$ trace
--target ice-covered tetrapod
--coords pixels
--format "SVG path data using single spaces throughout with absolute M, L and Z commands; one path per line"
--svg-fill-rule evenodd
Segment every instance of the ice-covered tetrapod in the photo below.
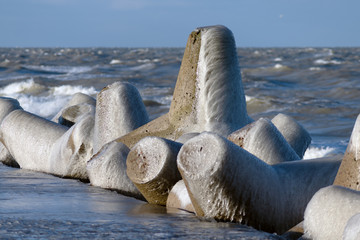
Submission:
M 289 116 L 281 113 L 277 115 L 272 119 L 272 122 L 277 128 L 279 130 L 286 140 L 295 151 L 300 158 L 303 158 L 305 152 L 311 142 L 311 137 L 310 135 L 296 120 Z
M 94 134 L 94 153 L 100 150 L 103 145 L 122 136 L 147 123 L 149 120 L 146 110 L 141 97 L 136 87 L 128 83 L 115 82 L 101 90 L 97 95 Z
M 91 185 L 96 186 L 103 188 L 115 190 L 125 195 L 131 196 L 140 199 L 144 200 L 143 196 L 131 181 L 127 175 L 126 170 L 126 159 L 130 150 L 127 146 L 121 143 L 114 141 L 105 144 L 98 153 L 93 156 L 87 163 L 87 170 L 89 178 Z
M 0 124 L 4 118 L 11 112 L 17 109 L 22 109 L 18 101 L 14 99 L 10 98 L 0 97 Z M 0 144 L 0 162 L 1 162 L 9 166 L 15 167 L 19 167 L 18 163 L 14 159 L 6 148 L 1 142 Z
M 88 114 L 95 115 L 95 112 L 96 100 L 92 97 L 82 93 L 75 93 L 66 105 L 53 117 L 52 121 L 56 122 L 63 125 L 70 127 L 75 124 L 78 120 L 80 120 L 82 116 Z
M 300 158 L 278 130 L 271 122 L 270 120 L 264 118 L 260 118 L 260 119 L 247 125 L 244 127 L 234 132 L 227 137 L 230 141 L 243 148 L 265 162 L 272 165 L 278 163 L 287 161 L 300 160 Z
M 173 96 L 169 112 L 117 140 L 124 143 L 130 147 L 146 136 L 157 136 L 175 140 L 185 133 L 192 132 L 213 131 L 224 136 L 246 125 L 250 121 L 246 109 L 246 103 L 242 83 L 235 42 L 232 32 L 227 28 L 223 26 L 212 26 L 197 29 L 190 34 L 184 54 Z
M 348 220 L 343 233 L 343 240 L 349 240 L 360 239 L 360 213 L 358 213 L 354 215 Z
M 358 115 L 344 156 L 334 182 L 334 186 L 322 189 L 315 195 L 307 207 L 305 212 L 304 229 L 307 237 L 312 237 L 318 239 L 340 239 L 345 227 L 346 223 L 352 216 L 360 211 L 360 193 L 358 192 L 360 189 L 360 147 L 360 115 Z
M 38 171 L 49 172 L 48 165 L 48 160 L 55 142 L 69 129 L 66 127 L 30 113 L 22 110 L 14 110 L 5 117 L 0 126 L 0 139 L 20 166 L 21 168 Z
M 174 185 L 169 194 L 167 199 L 166 206 L 168 208 L 175 208 L 185 210 L 189 212 L 195 212 L 195 211 L 190 198 L 184 182 L 185 181 L 181 180 Z
M 68 130 L 60 138 L 56 140 L 50 154 L 48 161 L 48 173 L 63 177 L 80 179 L 83 180 L 88 180 L 88 177 L 86 168 L 87 162 L 91 157 L 93 153 L 93 145 L 92 141 L 93 139 L 94 117 L 92 114 L 89 114 L 84 116 L 79 120 Z
M 343 239 L 343 234 L 347 223 L 351 218 L 351 217 L 360 212 L 360 192 L 340 186 L 333 185 L 319 190 L 313 197 L 306 208 L 304 219 L 304 227 L 305 237 L 307 238 L 319 240 L 338 239 Z M 350 232 L 346 233 L 350 235 Z M 359 228 L 359 223 L 357 225 Z
M 306 205 L 316 191 L 321 188 L 330 185 L 335 177 L 340 161 L 311 160 L 307 161 L 294 161 L 273 165 L 269 165 L 243 149 L 224 138 L 213 133 L 203 133 L 186 142 L 179 152 L 177 161 L 178 167 L 187 188 L 196 213 L 198 216 L 220 220 L 239 222 L 252 226 L 258 229 L 281 234 L 302 220 Z
M 342 186 L 356 190 L 360 190 L 360 115 L 358 115 L 348 145 L 334 183 L 334 185 L 338 185 Z
M 157 137 L 145 137 L 136 144 L 131 150 L 127 158 L 126 165 L 127 163 L 127 174 L 132 181 L 149 203 L 162 205 L 166 205 L 167 198 L 169 193 L 172 188 L 181 178 L 180 174 L 177 168 L 177 162 L 176 164 L 177 155 L 182 145 L 180 143 Z

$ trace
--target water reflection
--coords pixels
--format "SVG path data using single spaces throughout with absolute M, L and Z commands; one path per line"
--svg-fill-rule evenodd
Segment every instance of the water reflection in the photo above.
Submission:
M 241 239 L 280 239 L 275 235 L 270 235 L 238 224 L 210 222 L 201 220 L 190 213 L 148 204 L 142 201 L 121 195 L 115 192 L 91 186 L 76 180 L 58 178 L 50 175 L 20 169 L 10 168 L 0 164 L 0 237 L 5 238 L 53 238 L 57 239 L 82 238 L 95 238 L 148 239 L 152 238 L 163 239 L 175 238 L 186 239 L 234 238 Z

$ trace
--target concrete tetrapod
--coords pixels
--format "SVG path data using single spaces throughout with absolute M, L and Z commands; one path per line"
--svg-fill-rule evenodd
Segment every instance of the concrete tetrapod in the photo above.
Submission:
M 10 98 L 0 97 L 0 124 L 4 118 L 11 112 L 17 109 L 22 109 L 22 108 L 17 100 Z M 6 165 L 13 167 L 19 167 L 18 163 L 14 159 L 6 148 L 1 142 L 0 144 L 0 162 L 4 163 Z
M 199 217 L 212 218 L 217 220 L 239 222 L 261 230 L 280 234 L 302 221 L 303 213 L 308 202 L 316 191 L 323 187 L 330 185 L 334 179 L 341 161 L 310 160 L 306 161 L 292 161 L 273 165 L 269 165 L 248 152 L 219 135 L 205 132 L 187 141 L 180 150 L 177 161 L 178 167 L 187 188 L 196 213 Z
M 117 140 L 131 147 L 138 141 L 146 136 L 156 136 L 174 140 L 178 138 L 185 133 L 192 132 L 213 131 L 225 136 L 238 129 L 244 126 L 250 122 L 246 109 L 246 103 L 242 83 L 235 42 L 232 32 L 224 26 L 212 26 L 196 29 L 189 36 L 177 80 L 169 112 Z
M 334 185 L 338 185 L 346 187 L 352 189 L 356 190 L 360 190 L 360 146 L 359 148 L 360 142 L 360 115 L 358 115 L 354 126 L 352 132 L 348 145 L 334 183 Z
M 86 168 L 87 162 L 91 157 L 93 153 L 93 143 L 92 145 L 94 122 L 94 116 L 90 114 L 84 116 L 79 120 L 68 130 L 59 138 L 55 142 L 50 155 L 48 162 L 48 169 L 49 173 L 62 177 L 74 178 L 86 181 L 88 177 Z
M 85 94 L 78 92 L 80 93 L 75 93 L 66 105 L 53 117 L 52 121 L 56 122 L 63 125 L 70 127 L 75 123 L 78 118 L 79 120 L 81 116 L 85 114 L 92 113 L 96 114 L 95 113 L 96 100 L 92 97 Z
M 70 127 L 71 127 L 76 123 L 82 119 L 82 117 L 86 115 L 90 115 L 94 117 L 95 119 L 95 106 L 85 103 L 81 104 L 79 104 L 65 108 L 62 112 L 61 116 L 58 119 L 58 123 L 65 126 Z
M 30 113 L 22 110 L 14 110 L 5 117 L 0 126 L 0 139 L 9 151 L 21 168 L 44 172 L 49 172 L 48 165 L 48 160 L 55 142 L 69 129 L 66 127 Z
M 335 186 L 333 185 L 319 190 L 313 197 L 307 206 L 304 217 L 304 236 L 307 238 L 319 240 L 326 239 L 342 239 L 345 228 L 347 223 L 351 217 L 360 212 L 360 192 L 340 186 Z
M 132 182 L 127 175 L 126 170 L 126 159 L 130 150 L 127 146 L 121 143 L 114 141 L 105 144 L 98 153 L 93 156 L 87 163 L 87 170 L 89 178 L 91 185 L 103 188 L 115 190 L 119 192 L 124 195 L 130 196 L 143 200 L 145 199 L 142 195 Z
M 345 227 L 343 234 L 343 240 L 349 240 L 360 239 L 360 213 L 357 213 L 349 219 Z
M 300 160 L 300 158 L 278 130 L 271 122 L 270 120 L 264 118 L 260 118 L 260 119 L 247 125 L 244 127 L 234 132 L 227 137 L 232 142 L 241 147 L 265 162 L 272 165 L 278 163 L 287 161 Z
M 141 97 L 136 87 L 128 83 L 116 82 L 102 89 L 97 96 L 94 135 L 94 153 L 100 150 L 103 145 L 122 136 L 147 123 L 149 120 L 146 110 Z
M 166 206 L 168 208 L 175 208 L 185 210 L 189 212 L 195 212 L 195 211 L 190 198 L 184 182 L 185 181 L 181 180 L 174 185 L 169 194 L 167 199 Z
M 272 122 L 277 128 L 295 151 L 300 158 L 303 158 L 305 152 L 311 142 L 311 137 L 310 135 L 296 120 L 289 116 L 281 113 L 277 115 L 272 119 Z
M 173 186 L 181 179 L 181 177 L 176 164 L 177 155 L 182 145 L 180 143 L 157 137 L 145 137 L 136 144 L 131 150 L 127 158 L 127 174 L 132 181 L 149 203 L 162 205 L 166 205 L 168 195 Z

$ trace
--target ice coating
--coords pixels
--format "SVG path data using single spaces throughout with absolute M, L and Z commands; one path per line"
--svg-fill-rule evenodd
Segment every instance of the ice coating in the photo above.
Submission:
M 49 173 L 63 177 L 74 178 L 84 180 L 88 180 L 88 177 L 86 167 L 87 161 L 91 158 L 93 151 L 93 145 L 92 141 L 93 137 L 94 119 L 93 115 L 87 114 L 89 115 L 84 116 L 63 135 L 55 142 L 49 158 L 48 165 Z
M 0 124 L 2 121 L 8 114 L 14 110 L 18 109 L 22 109 L 18 101 L 12 98 L 0 97 Z M 6 165 L 14 167 L 19 167 L 18 163 L 14 159 L 6 148 L 1 142 L 0 144 L 0 162 L 4 163 Z
M 193 132 L 189 132 L 191 133 L 186 133 L 181 136 L 177 139 L 175 140 L 178 142 L 183 144 L 187 141 L 196 136 L 200 134 L 201 133 Z
M 94 117 L 95 119 L 95 106 L 85 103 L 81 103 L 83 104 L 79 104 L 68 107 L 64 109 L 63 110 L 60 117 L 58 119 L 58 123 L 69 127 L 73 126 L 76 123 L 82 119 L 82 117 L 86 115 L 90 115 Z
M 275 202 L 281 193 L 278 188 L 279 180 L 274 169 L 241 148 L 217 135 L 210 133 L 203 133 L 185 143 L 179 154 L 178 161 L 178 167 L 186 185 L 197 215 L 208 218 L 214 218 L 218 220 L 233 221 L 239 222 L 250 225 L 258 225 L 265 229 L 272 229 L 266 225 L 272 221 L 278 224 L 283 221 L 283 216 L 276 214 L 277 207 L 282 208 L 284 207 L 280 204 L 269 209 L 265 215 L 265 209 L 260 209 L 263 203 L 258 202 L 265 199 L 271 202 Z M 268 186 L 264 186 L 261 179 L 266 179 Z M 250 180 L 253 174 L 257 176 L 254 180 Z M 237 156 L 242 156 L 242 161 L 238 161 Z M 255 196 L 263 196 L 262 198 Z M 281 209 L 281 213 L 285 209 Z M 261 210 L 262 214 L 258 214 Z
M 307 161 L 294 161 L 273 165 L 269 165 L 243 149 L 222 137 L 213 133 L 204 133 L 191 139 L 184 144 L 179 153 L 177 163 L 195 209 L 196 214 L 201 217 L 212 218 L 219 220 L 240 222 L 265 231 L 281 233 L 289 229 L 302 220 L 306 205 L 316 191 L 322 187 L 330 185 L 335 177 L 340 161 L 311 160 Z
M 137 128 L 147 123 L 149 120 L 146 110 L 141 97 L 137 89 L 132 85 L 128 83 L 116 82 L 104 88 L 97 96 L 94 135 L 94 153 L 100 150 L 103 145 L 128 133 Z
M 271 122 L 269 119 L 261 118 L 254 122 L 249 124 L 242 128 L 234 132 L 228 136 L 229 140 L 243 148 L 268 164 L 274 164 L 287 161 L 300 160 L 299 156 L 295 152 L 275 126 Z
M 334 182 L 334 185 L 338 185 L 350 188 L 356 190 L 360 190 L 360 150 L 359 146 L 360 142 L 360 115 L 358 115 L 354 126 L 351 135 L 347 148 L 345 153 L 338 173 Z
M 68 128 L 22 110 L 14 110 L 5 117 L 0 126 L 1 140 L 14 158 L 17 161 L 21 168 L 38 171 L 48 172 L 47 165 L 48 167 L 48 159 L 54 144 L 68 129 Z
M 139 141 L 131 150 L 127 158 L 127 174 L 149 203 L 162 205 L 166 205 L 166 200 L 171 189 L 181 178 L 180 174 L 178 171 L 176 163 L 177 155 L 182 145 L 182 144 L 169 140 L 157 137 L 146 137 Z
M 155 136 L 162 137 L 174 140 L 186 133 L 208 131 L 213 131 L 225 136 L 247 124 L 250 120 L 247 114 L 245 96 L 243 91 L 234 38 L 230 30 L 223 26 L 209 26 L 211 27 L 198 28 L 191 33 L 188 39 L 174 91 L 169 112 L 117 140 L 131 147 L 141 139 L 147 136 Z
M 184 210 L 191 212 L 195 212 L 190 198 L 184 182 L 182 179 L 175 184 L 171 190 L 167 199 L 166 206 L 168 208 L 176 208 Z
M 223 26 L 215 26 L 211 27 L 200 28 L 201 34 L 201 44 L 197 72 L 197 87 L 196 96 L 198 99 L 196 107 L 196 113 L 198 132 L 207 131 L 212 131 L 220 134 L 226 136 L 232 132 L 246 125 L 249 121 L 247 114 L 245 95 L 243 89 L 239 65 L 234 38 L 232 32 L 227 28 Z
M 349 219 L 345 227 L 343 234 L 343 240 L 349 240 L 360 239 L 360 213 L 357 213 Z
M 83 108 L 85 107 L 80 107 L 84 104 L 88 104 L 85 106 L 89 105 L 88 108 L 92 108 L 89 106 L 93 106 L 95 109 L 96 104 L 96 100 L 92 97 L 83 93 L 77 92 L 79 93 L 75 93 L 62 109 L 52 118 L 52 121 L 59 122 L 60 124 L 67 118 L 63 116 L 62 115 L 64 111 L 70 111 L 66 109 L 73 107 L 74 106 L 80 105 L 79 108 Z M 84 109 L 81 111 L 78 112 L 88 112 L 90 111 L 86 111 L 86 109 Z M 79 116 L 79 114 L 75 115 L 78 116 Z
M 303 158 L 305 152 L 311 142 L 311 137 L 309 133 L 296 121 L 291 117 L 287 115 L 280 113 L 279 114 L 275 116 L 272 120 L 272 122 L 278 129 L 300 158 Z
M 304 216 L 304 236 L 308 238 L 320 240 L 324 239 L 341 239 L 346 225 L 350 218 L 354 215 L 360 212 L 360 192 L 340 186 L 333 185 L 319 190 L 313 197 L 306 208 Z
M 104 145 L 102 149 L 87 162 L 87 171 L 91 185 L 96 186 L 103 188 L 115 190 L 123 194 L 131 196 L 139 199 L 143 199 L 141 194 L 132 182 L 128 177 L 126 173 L 126 159 L 130 150 L 127 146 L 121 143 L 114 141 Z

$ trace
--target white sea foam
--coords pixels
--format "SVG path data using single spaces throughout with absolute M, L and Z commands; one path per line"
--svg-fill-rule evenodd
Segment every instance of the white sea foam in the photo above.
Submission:
M 56 114 L 71 98 L 75 93 L 80 92 L 89 95 L 95 95 L 97 92 L 94 87 L 73 86 L 69 85 L 64 85 L 56 87 L 46 87 L 42 85 L 37 83 L 32 79 L 27 79 L 29 80 L 9 84 L 3 88 L 0 88 L 0 96 L 8 97 L 17 99 L 24 110 L 28 111 L 37 115 L 44 117 L 49 118 Z
M 138 59 L 137 62 L 142 63 L 147 63 L 152 61 L 149 59 Z
M 3 88 L 0 88 L 0 94 L 3 95 L 14 95 L 14 94 L 34 92 L 43 90 L 45 87 L 35 83 L 33 79 L 32 78 L 25 81 L 12 83 L 8 85 Z
M 118 59 L 113 59 L 110 61 L 110 65 L 113 65 L 122 63 L 122 61 Z
M 314 64 L 321 65 L 328 65 L 330 64 L 337 65 L 341 64 L 341 62 L 336 60 L 328 60 L 322 59 L 318 59 L 314 61 Z
M 329 154 L 334 152 L 337 149 L 328 146 L 324 147 L 316 147 L 310 146 L 306 151 L 304 155 L 303 159 L 312 159 L 324 157 Z
M 274 67 L 276 69 L 280 69 L 284 67 L 284 65 L 280 64 L 275 64 Z
M 129 70 L 134 71 L 138 71 L 149 70 L 155 68 L 155 64 L 153 63 L 145 63 L 143 64 L 138 66 L 130 67 Z
M 75 74 L 88 72 L 92 70 L 92 67 L 88 66 L 59 66 L 41 65 L 23 65 L 22 67 L 29 70 L 45 72 L 51 73 L 70 74 Z
M 52 88 L 54 96 L 55 95 L 69 95 L 71 96 L 79 92 L 89 95 L 95 95 L 97 92 L 94 87 L 85 88 L 82 86 L 75 86 L 67 85 L 64 85 L 60 86 Z
M 319 71 L 322 69 L 319 67 L 310 67 L 309 70 L 312 71 Z
M 246 102 L 248 102 L 252 100 L 253 98 L 254 100 L 254 97 L 246 95 L 245 94 L 245 98 Z
M 277 62 L 281 62 L 282 60 L 282 58 L 278 57 L 279 58 L 275 58 L 274 61 Z

